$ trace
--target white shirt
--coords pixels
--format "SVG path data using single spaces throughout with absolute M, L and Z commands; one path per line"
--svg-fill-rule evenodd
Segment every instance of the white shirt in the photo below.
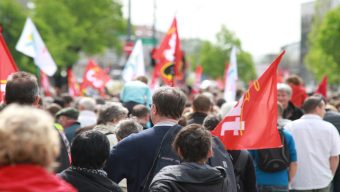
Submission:
M 340 153 L 340 139 L 338 131 L 332 124 L 322 120 L 320 116 L 312 114 L 306 114 L 299 119 L 287 124 L 285 128 L 291 132 L 295 142 L 298 160 L 297 163 L 297 172 L 292 182 L 291 189 L 304 190 L 319 189 L 327 187 L 333 179 L 333 175 L 331 171 L 329 158 L 332 156 L 338 156 Z

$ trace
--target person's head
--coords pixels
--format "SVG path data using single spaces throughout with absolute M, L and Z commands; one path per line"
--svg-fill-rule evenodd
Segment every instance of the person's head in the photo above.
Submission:
M 306 114 L 314 114 L 320 116 L 322 119 L 324 116 L 326 111 L 325 110 L 325 103 L 322 97 L 318 96 L 309 96 L 304 102 L 302 106 L 302 108 Z
M 144 126 L 146 126 L 146 125 L 150 118 L 150 112 L 149 107 L 148 109 L 145 105 L 139 104 L 137 105 L 135 105 L 132 110 L 131 115 L 137 118 L 139 123 L 140 123 Z
M 133 119 L 127 119 L 120 121 L 116 126 L 116 136 L 118 141 L 119 141 L 123 139 L 133 133 L 137 133 L 143 129 L 142 125 L 137 122 Z
M 206 162 L 208 158 L 212 156 L 212 146 L 211 135 L 208 130 L 207 130 L 200 125 L 196 124 L 191 124 L 181 129 L 176 136 L 172 144 L 173 148 L 181 159 L 182 160 L 186 162 L 193 162 L 200 163 L 202 164 Z
M 93 111 L 93 113 L 96 109 L 96 101 L 92 98 L 88 97 L 84 97 L 80 99 L 78 105 L 78 110 L 81 111 L 85 110 L 89 111 Z
M 71 107 L 73 102 L 74 102 L 74 101 L 73 97 L 66 93 L 63 93 L 61 96 L 62 100 L 63 98 L 64 103 L 64 107 Z
M 285 82 L 288 84 L 293 84 L 291 85 L 299 86 L 303 84 L 303 82 L 301 78 L 302 77 L 300 77 L 296 75 L 292 75 L 288 77 Z
M 62 125 L 64 128 L 68 127 L 73 124 L 73 123 L 77 121 L 79 115 L 79 111 L 74 108 L 69 107 L 67 108 L 62 109 L 56 113 L 56 118 L 58 123 Z
M 100 169 L 104 167 L 105 163 L 109 156 L 110 146 L 109 141 L 105 135 L 98 131 L 93 130 L 87 131 L 81 133 L 75 137 L 71 145 L 71 150 L 72 166 L 91 169 Z
M 38 106 L 40 98 L 39 95 L 39 88 L 37 80 L 37 78 L 33 75 L 29 73 L 21 71 L 12 74 L 8 77 L 5 90 L 5 100 L 6 104 L 17 103 L 17 104 Z
M 135 79 L 142 82 L 146 84 L 148 84 L 148 80 L 146 76 L 139 76 Z
M 117 102 L 109 102 L 104 105 L 100 107 L 98 115 L 98 119 L 97 124 L 109 124 L 107 123 L 115 124 L 119 122 L 121 120 L 127 118 L 128 110 L 121 104 Z
M 13 104 L 5 108 L 0 114 L 0 167 L 5 166 L 21 164 L 32 164 L 40 166 L 52 171 L 56 164 L 54 162 L 59 153 L 60 148 L 59 147 L 60 143 L 57 130 L 53 126 L 54 122 L 53 118 L 47 112 L 28 106 L 21 106 Z
M 201 94 L 197 95 L 196 95 L 193 101 L 193 111 L 196 112 L 208 113 L 212 107 L 213 105 L 213 104 L 208 96 Z
M 162 87 L 158 89 L 157 89 L 153 95 L 152 99 L 153 103 L 151 109 L 151 118 L 153 122 L 153 123 L 157 123 L 161 118 L 167 118 L 177 120 L 181 117 L 186 103 L 186 97 L 183 92 L 176 88 L 170 87 Z
M 203 127 L 210 131 L 213 131 L 219 123 L 220 123 L 221 119 L 219 116 L 213 115 L 209 115 L 204 119 L 203 123 Z
M 282 83 L 278 83 L 277 86 L 277 94 L 278 100 L 282 105 L 285 110 L 288 106 L 288 104 L 291 98 L 292 94 L 292 90 L 290 86 L 286 84 Z
M 47 111 L 54 117 L 58 111 L 59 111 L 63 108 L 61 106 L 55 103 L 51 103 L 53 104 L 49 104 L 46 108 L 46 112 Z

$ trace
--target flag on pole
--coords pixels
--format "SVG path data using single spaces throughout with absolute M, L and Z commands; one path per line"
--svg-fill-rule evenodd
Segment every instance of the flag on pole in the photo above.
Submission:
M 225 78 L 224 98 L 227 102 L 232 102 L 236 101 L 237 83 L 238 77 L 237 66 L 237 62 L 236 49 L 234 46 L 231 51 L 230 59 L 230 63 L 227 68 Z
M 73 73 L 72 68 L 70 68 L 67 70 L 67 74 L 68 80 L 67 78 L 68 84 L 68 90 L 70 91 L 68 91 L 70 96 L 75 97 L 81 96 L 80 86 L 79 85 L 75 78 Z
M 86 88 L 91 87 L 96 89 L 101 93 L 99 94 L 104 95 L 104 89 L 106 84 L 111 78 L 106 74 L 104 70 L 97 65 L 94 60 L 89 60 L 83 76 L 83 81 L 81 85 L 81 89 L 83 92 Z
M 7 80 L 8 76 L 13 73 L 18 71 L 18 69 L 14 61 L 6 44 L 1 32 L 0 33 L 0 103 L 4 102 L 4 98 Z
M 135 45 L 132 51 L 122 73 L 123 78 L 125 81 L 129 81 L 134 80 L 137 76 L 141 76 L 145 75 L 145 69 L 144 58 L 142 41 L 140 39 L 138 40 L 137 40 Z
M 30 18 L 27 18 L 23 31 L 16 46 L 16 50 L 17 50 L 28 56 L 33 58 L 35 63 L 40 69 L 42 71 L 49 76 L 50 76 L 54 75 L 57 69 L 57 67 L 54 61 L 44 43 L 41 37 L 34 24 Z
M 258 80 L 254 81 L 248 90 L 242 97 L 234 107 L 212 132 L 212 134 L 219 137 L 224 144 L 226 149 L 234 150 L 251 149 L 259 149 L 280 147 L 282 145 L 277 126 L 277 76 L 276 71 L 282 57 L 285 52 L 283 51 L 273 62 L 264 73 L 260 76 Z
M 325 98 L 327 98 L 327 87 L 328 77 L 326 76 L 324 76 L 322 80 L 318 86 L 317 91 L 316 89 L 315 93 L 319 93 L 320 94 Z
M 48 76 L 42 71 L 40 71 L 40 84 L 42 88 L 43 92 L 45 96 L 50 96 L 52 95 L 50 91 L 51 89 L 51 87 Z
M 178 33 L 177 22 L 176 18 L 174 18 L 171 26 L 169 30 L 168 30 L 159 47 L 153 56 L 157 63 L 155 69 L 153 69 L 157 71 L 155 75 L 158 76 L 159 74 L 162 78 L 165 84 L 174 86 L 174 78 L 179 79 L 183 79 L 183 70 L 182 72 L 183 67 L 181 47 L 180 41 Z

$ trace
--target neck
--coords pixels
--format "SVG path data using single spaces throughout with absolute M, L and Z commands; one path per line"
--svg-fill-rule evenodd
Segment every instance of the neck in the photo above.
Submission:
M 159 117 L 155 120 L 156 121 L 152 123 L 156 124 L 162 122 L 169 122 L 178 123 L 178 120 L 176 119 L 171 118 L 167 117 Z

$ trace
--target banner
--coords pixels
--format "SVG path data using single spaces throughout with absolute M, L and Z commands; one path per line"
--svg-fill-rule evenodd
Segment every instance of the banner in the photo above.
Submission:
M 106 84 L 111 78 L 106 74 L 104 70 L 99 67 L 93 60 L 89 60 L 83 76 L 83 81 L 81 85 L 81 88 L 82 92 L 88 88 L 89 87 L 91 87 L 98 90 L 101 95 L 104 95 L 104 89 Z
M 230 64 L 226 68 L 225 83 L 224 94 L 224 98 L 226 101 L 227 102 L 234 102 L 236 101 L 237 83 L 238 77 L 237 66 L 237 62 L 236 49 L 234 46 L 231 51 L 230 60 Z
M 130 55 L 122 73 L 122 76 L 125 81 L 130 81 L 135 79 L 136 77 L 145 75 L 145 70 L 144 57 L 142 41 L 139 38 L 136 43 Z

